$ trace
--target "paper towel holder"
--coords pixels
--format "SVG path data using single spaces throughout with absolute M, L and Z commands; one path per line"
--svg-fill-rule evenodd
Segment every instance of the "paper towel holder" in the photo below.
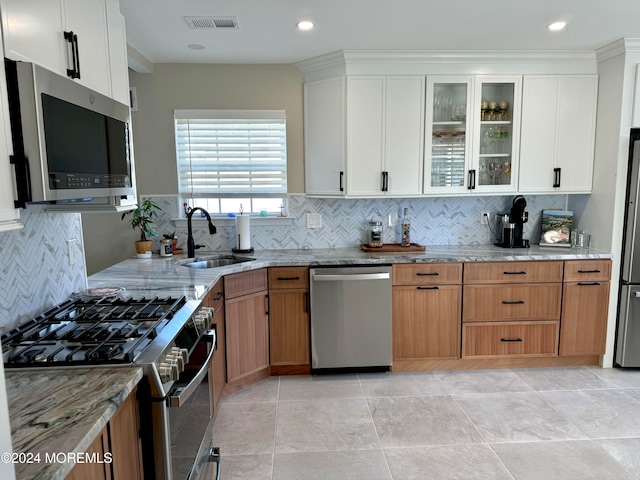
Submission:
M 244 249 L 232 248 L 232 252 L 235 253 L 252 253 L 254 252 L 254 248 L 252 247 L 248 249 Z

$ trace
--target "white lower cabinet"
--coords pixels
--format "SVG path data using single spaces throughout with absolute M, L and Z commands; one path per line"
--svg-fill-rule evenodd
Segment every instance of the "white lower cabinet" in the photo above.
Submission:
M 590 193 L 592 188 L 597 91 L 597 75 L 524 75 L 520 151 L 519 192 L 524 193 Z

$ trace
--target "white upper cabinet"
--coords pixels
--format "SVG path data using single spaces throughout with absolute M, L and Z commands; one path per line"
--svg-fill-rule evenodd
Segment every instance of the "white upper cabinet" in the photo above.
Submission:
M 32 62 L 57 73 L 69 77 L 98 92 L 128 104 L 128 86 L 126 98 L 122 86 L 122 75 L 127 75 L 126 60 L 122 71 L 122 65 L 118 65 L 118 72 L 112 72 L 112 61 L 122 63 L 122 48 L 126 48 L 123 24 L 118 25 L 118 20 L 113 12 L 109 13 L 103 0 L 0 0 L 0 6 L 2 17 L 5 56 L 16 61 Z M 114 27 L 113 32 L 108 32 L 109 25 Z M 112 82 L 115 86 L 112 92 Z
M 471 168 L 471 152 L 472 124 L 469 109 L 472 104 L 473 76 L 427 76 L 426 103 L 425 161 L 424 176 L 424 193 L 431 194 L 465 193 L 471 190 L 473 183 Z
M 473 130 L 472 167 L 475 171 L 475 190 L 479 193 L 516 193 L 519 163 L 520 115 L 521 95 L 521 76 L 475 76 L 474 106 L 472 111 L 473 121 Z
M 351 196 L 412 196 L 421 194 L 424 103 L 424 76 L 348 76 L 347 84 L 347 194 Z
M 108 39 L 109 61 L 109 66 L 111 85 L 111 94 L 112 98 L 127 105 L 130 105 L 127 48 L 124 16 L 120 12 L 118 2 L 108 2 L 106 13 Z
M 424 194 L 445 194 L 512 193 L 516 191 L 518 156 L 520 92 L 521 76 L 464 76 L 427 76 L 427 101 L 425 147 L 425 171 Z
M 525 75 L 523 85 L 522 120 L 521 132 L 519 190 L 523 193 L 590 193 L 592 188 L 596 110 L 597 100 L 597 75 Z
M 344 196 L 345 189 L 345 77 L 341 77 L 304 84 L 304 125 L 305 147 L 305 191 L 307 195 L 330 196 Z
M 13 167 L 10 163 L 10 156 L 12 153 L 12 146 L 7 97 L 4 63 L 0 62 L 0 232 L 19 229 L 23 227 L 19 220 L 19 210 L 15 208 L 14 203 Z

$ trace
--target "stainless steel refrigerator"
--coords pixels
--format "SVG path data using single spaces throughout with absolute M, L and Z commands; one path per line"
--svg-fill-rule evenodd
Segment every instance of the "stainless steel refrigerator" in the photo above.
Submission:
M 630 138 L 628 179 L 622 254 L 622 262 L 618 311 L 618 319 L 615 354 L 615 363 L 622 367 L 640 367 L 640 129 L 632 129 Z

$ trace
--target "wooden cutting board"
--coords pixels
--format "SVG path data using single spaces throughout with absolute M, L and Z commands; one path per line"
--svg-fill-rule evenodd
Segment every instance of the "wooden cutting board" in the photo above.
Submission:
M 404 247 L 399 244 L 385 244 L 381 247 L 371 247 L 366 244 L 361 244 L 361 249 L 366 252 L 408 252 L 425 251 L 425 246 L 414 243 L 411 243 L 409 247 Z

